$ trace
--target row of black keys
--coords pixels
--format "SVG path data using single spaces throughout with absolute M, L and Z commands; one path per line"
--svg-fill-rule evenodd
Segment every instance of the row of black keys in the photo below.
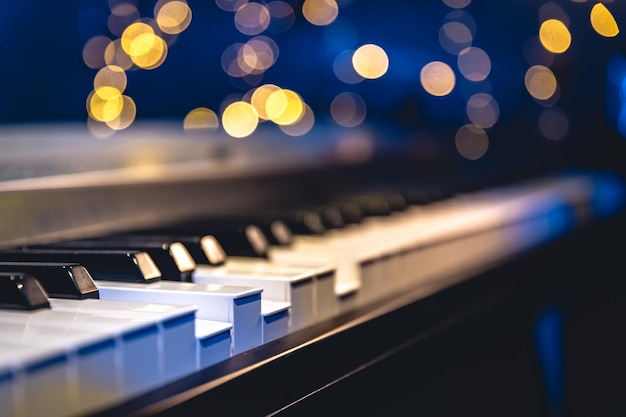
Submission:
M 16 248 L 0 251 L 0 308 L 19 309 L 34 309 L 46 306 L 47 302 L 29 292 L 25 284 L 27 276 L 35 277 L 50 297 L 79 299 L 100 297 L 92 279 L 137 282 L 151 282 L 156 279 L 190 281 L 196 265 L 203 264 L 218 266 L 224 264 L 229 256 L 266 257 L 270 245 L 289 245 L 294 235 L 318 235 L 327 231 L 360 222 L 367 216 L 384 216 L 404 209 L 410 205 L 424 204 L 447 197 L 439 189 L 431 188 L 429 192 L 422 188 L 403 193 L 383 192 L 360 194 L 333 203 L 255 215 L 251 218 L 227 217 L 188 221 L 174 225 L 101 237 Z

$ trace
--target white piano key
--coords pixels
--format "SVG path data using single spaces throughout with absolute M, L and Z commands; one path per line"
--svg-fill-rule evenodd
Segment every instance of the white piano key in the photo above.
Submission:
M 286 335 L 290 332 L 290 310 L 291 304 L 287 302 L 268 300 L 262 300 L 262 317 L 263 343 L 267 343 L 274 340 L 282 337 Z
M 196 356 L 197 342 L 195 336 L 195 314 L 198 307 L 192 306 L 172 305 L 96 299 L 74 300 L 49 298 L 50 306 L 54 311 L 62 311 L 83 312 L 91 314 L 97 314 L 105 317 L 148 318 L 157 322 L 161 336 L 159 354 L 161 359 L 165 381 L 170 381 L 194 372 L 197 368 Z
M 203 369 L 227 359 L 231 357 L 232 336 L 231 331 L 232 327 L 232 323 L 210 320 L 196 319 L 196 327 L 195 334 L 198 345 L 197 354 L 197 365 L 198 369 Z
M 46 347 L 54 351 L 60 349 L 64 350 L 67 357 L 66 366 L 67 387 L 61 383 L 57 386 L 51 385 L 40 404 L 28 405 L 27 415 L 66 415 L 83 413 L 109 405 L 120 398 L 117 383 L 119 370 L 116 366 L 116 351 L 115 342 L 112 336 L 104 337 L 101 332 L 40 326 L 30 324 L 26 326 L 14 323 L 0 323 L 0 333 L 4 336 L 2 345 L 17 351 L 30 346 Z
M 118 347 L 117 364 L 121 376 L 118 381 L 119 392 L 125 396 L 131 396 L 155 387 L 163 382 L 163 371 L 160 361 L 158 323 L 154 320 L 146 318 L 137 318 L 105 317 L 95 314 L 48 310 L 26 311 L 2 310 L 0 314 L 0 323 L 14 323 L 26 326 L 34 325 L 69 329 L 88 330 L 99 332 L 104 336 L 113 336 Z
M 0 342 L 0 368 L 5 376 L 2 380 L 0 410 L 0 415 L 10 417 L 20 417 L 59 416 L 63 413 L 67 414 L 69 406 L 67 402 L 70 385 L 68 377 L 67 366 L 69 359 L 65 350 L 59 347 L 33 346 L 23 345 L 18 349 L 13 345 L 7 345 Z
M 252 273 L 247 273 L 243 270 L 217 269 L 213 267 L 199 265 L 192 275 L 193 281 L 201 284 L 224 285 L 233 285 L 263 288 L 263 300 L 269 300 L 286 302 L 292 306 L 289 315 L 289 327 L 291 331 L 299 330 L 316 322 L 315 315 L 315 286 L 314 275 L 299 273 L 293 274 L 263 271 L 256 271 Z
M 18 389 L 14 386 L 16 377 L 15 372 L 10 368 L 14 360 L 13 356 L 10 357 L 11 363 L 2 358 L 3 353 L 1 345 L 0 348 L 0 415 L 10 417 L 15 416 L 17 412 L 14 408 L 17 406 L 16 397 L 14 390 Z
M 294 274 L 297 276 L 311 276 L 314 281 L 314 318 L 316 322 L 322 321 L 335 316 L 340 310 L 339 301 L 335 292 L 335 284 L 336 266 L 331 263 L 322 263 L 308 262 L 304 264 L 293 262 L 277 262 L 271 259 L 246 258 L 242 257 L 229 257 L 224 266 L 219 267 L 226 273 L 245 273 L 265 275 L 280 274 Z M 205 266 L 199 269 L 204 270 Z
M 183 282 L 163 281 L 144 284 L 95 280 L 102 299 L 182 305 L 194 305 L 198 307 L 196 318 L 232 322 L 233 343 L 232 350 L 233 354 L 237 354 L 258 346 L 262 343 L 261 302 L 262 287 L 253 287 L 203 284 Z

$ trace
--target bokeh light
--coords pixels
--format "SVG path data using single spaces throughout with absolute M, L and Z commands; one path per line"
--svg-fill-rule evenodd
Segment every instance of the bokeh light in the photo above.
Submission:
M 475 160 L 479 159 L 485 155 L 489 147 L 489 140 L 485 130 L 477 126 L 470 124 L 466 124 L 459 128 L 455 136 L 455 146 L 459 154 L 463 157 L 469 160 Z
M 561 21 L 557 19 L 548 19 L 541 24 L 539 31 L 539 38 L 543 46 L 549 51 L 555 53 L 562 53 L 568 50 L 571 44 L 571 33 L 565 24 Z
M 423 88 L 430 94 L 436 96 L 444 96 L 449 94 L 454 89 L 456 82 L 456 77 L 451 67 L 446 63 L 439 61 L 434 61 L 425 65 L 420 72 L 420 81 Z
M 219 125 L 219 119 L 216 113 L 211 109 L 204 107 L 198 107 L 188 112 L 183 121 L 183 127 L 186 132 L 201 132 L 218 130 Z
M 487 78 L 491 71 L 491 61 L 487 53 L 483 49 L 476 47 L 470 47 L 462 50 L 457 57 L 457 65 L 462 75 L 467 79 L 471 81 L 482 81 Z
M 279 125 L 279 128 L 286 134 L 290 136 L 302 136 L 306 134 L 313 128 L 315 121 L 315 116 L 313 111 L 309 105 L 305 103 L 304 111 L 302 117 L 296 122 L 292 124 L 286 125 Z
M 302 7 L 302 13 L 305 19 L 310 23 L 317 26 L 325 26 L 330 24 L 337 18 L 339 9 L 337 2 L 334 0 L 304 0 Z
M 267 98 L 265 108 L 266 113 L 271 121 L 279 125 L 288 125 L 296 123 L 303 117 L 305 108 L 304 102 L 301 98 L 295 91 L 287 89 L 279 89 L 272 92 Z
M 444 50 L 453 55 L 457 55 L 461 51 L 471 46 L 473 41 L 473 35 L 471 31 L 464 23 L 457 21 L 449 21 L 444 24 L 439 31 L 439 43 Z
M 125 71 L 121 67 L 110 65 L 102 68 L 97 72 L 94 78 L 94 87 L 96 90 L 102 87 L 109 86 L 116 88 L 118 91 L 123 92 L 125 91 L 127 84 L 127 77 Z
M 171 34 L 178 34 L 184 31 L 190 25 L 192 18 L 192 12 L 185 0 L 158 0 L 154 8 L 154 14 L 157 25 L 164 33 Z
M 251 104 L 243 101 L 237 101 L 228 105 L 225 109 L 222 115 L 222 125 L 227 134 L 235 138 L 243 138 L 252 134 L 256 129 L 258 125 L 258 116 Z
M 546 100 L 552 97 L 557 90 L 557 81 L 553 72 L 547 67 L 540 65 L 536 65 L 529 68 L 526 72 L 524 80 L 526 88 L 529 94 L 536 99 L 541 100 Z
M 599 34 L 606 37 L 616 37 L 619 33 L 619 29 L 615 19 L 611 13 L 603 3 L 596 3 L 593 7 L 590 13 L 590 22 L 595 31 Z
M 234 17 L 235 27 L 243 34 L 251 36 L 257 35 L 261 33 L 269 27 L 271 17 L 270 12 L 264 4 L 253 2 L 248 2 L 237 9 Z
M 551 141 L 560 141 L 564 139 L 569 132 L 569 121 L 566 114 L 562 109 L 554 107 L 543 109 L 539 117 L 538 124 L 539 132 L 547 139 Z
M 466 107 L 466 112 L 469 120 L 471 121 L 473 125 L 486 129 L 491 128 L 498 121 L 500 114 L 499 106 L 494 97 L 486 93 L 478 93 L 471 96 L 467 102 Z
M 354 53 L 352 57 L 352 63 L 355 70 L 358 74 L 364 78 L 371 79 L 379 78 L 387 72 L 389 65 L 389 59 L 384 49 L 377 45 L 373 44 L 367 44 L 358 48 Z
M 336 123 L 344 127 L 355 127 L 361 124 L 365 119 L 367 112 L 366 104 L 362 97 L 355 93 L 349 92 L 342 92 L 333 99 L 330 106 L 331 117 Z

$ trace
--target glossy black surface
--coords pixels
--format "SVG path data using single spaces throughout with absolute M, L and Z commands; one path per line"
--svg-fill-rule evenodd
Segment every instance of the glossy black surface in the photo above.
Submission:
M 18 272 L 0 272 L 0 309 L 25 310 L 32 310 L 45 309 L 49 308 L 48 295 L 36 278 L 26 273 Z
M 24 262 L 0 262 L 0 271 L 7 272 L 15 271 L 27 273 L 32 275 L 37 278 L 50 297 L 73 299 L 95 299 L 99 298 L 99 292 L 97 287 L 91 276 L 84 266 L 78 264 L 66 263 Z
M 150 257 L 146 252 L 127 250 L 99 250 L 49 249 L 0 250 L 0 261 L 13 262 L 44 262 L 77 263 L 83 265 L 95 280 L 106 280 L 136 282 L 149 282 L 160 278 L 160 272 L 142 267 L 144 263 L 143 258 Z M 149 273 L 159 272 L 158 276 Z

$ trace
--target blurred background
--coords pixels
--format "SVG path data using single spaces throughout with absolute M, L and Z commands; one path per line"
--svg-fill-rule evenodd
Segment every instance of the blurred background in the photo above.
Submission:
M 623 2 L 512 0 L 495 2 L 463 0 L 433 0 L 416 2 L 357 0 L 272 0 L 263 2 L 240 0 L 75 0 L 61 4 L 40 0 L 29 0 L 5 6 L 1 15 L 0 76 L 4 83 L 0 97 L 0 119 L 4 124 L 69 121 L 84 123 L 94 138 L 107 139 L 145 120 L 168 120 L 181 131 L 248 139 L 264 128 L 305 141 L 318 126 L 331 126 L 345 133 L 372 126 L 380 133 L 375 142 L 352 138 L 346 147 L 354 160 L 367 159 L 382 149 L 423 159 L 452 161 L 471 170 L 487 171 L 513 165 L 526 169 L 571 164 L 620 166 L 614 150 L 621 149 L 626 133 L 623 87 L 626 72 L 625 43 L 618 27 L 625 15 Z

